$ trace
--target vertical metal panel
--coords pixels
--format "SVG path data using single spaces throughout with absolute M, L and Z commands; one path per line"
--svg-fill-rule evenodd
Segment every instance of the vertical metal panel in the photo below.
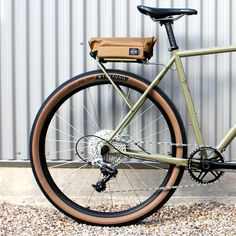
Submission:
M 14 91 L 15 73 L 12 69 L 15 65 L 14 60 L 14 13 L 13 2 L 8 0 L 2 0 L 1 3 L 1 95 L 0 93 L 1 99 L 1 156 L 5 158 L 12 159 L 14 158 L 15 140 L 14 130 L 15 126 L 14 107 L 15 109 L 14 99 L 13 95 Z
M 236 111 L 235 107 L 236 95 L 236 78 L 235 80 L 236 74 L 236 66 L 235 68 L 236 62 L 236 54 L 232 54 L 231 57 L 231 71 L 230 98 L 230 125 L 234 124 L 236 121 Z M 233 13 L 236 8 L 236 1 L 231 0 L 233 1 L 231 1 L 230 22 L 231 22 L 229 30 L 231 33 L 231 44 L 235 44 L 236 42 L 236 30 L 235 32 L 236 26 L 236 15 L 234 14 Z M 236 149 L 236 142 L 234 139 L 233 144 L 232 146 L 231 144 L 231 155 L 232 159 L 235 159 Z
M 168 43 L 164 28 L 153 22 L 149 18 L 142 15 L 137 11 L 136 6 L 142 4 L 157 7 L 186 7 L 198 9 L 198 15 L 185 17 L 175 23 L 174 28 L 177 40 L 181 49 L 186 49 L 236 44 L 236 17 L 233 13 L 236 8 L 236 3 L 232 0 L 211 0 L 205 1 L 183 0 L 176 1 L 172 0 L 118 0 L 86 0 L 0 0 L 1 17 L 0 34 L 0 126 L 0 159 L 13 160 L 23 160 L 29 158 L 28 149 L 29 134 L 32 123 L 37 111 L 45 98 L 60 84 L 69 78 L 80 73 L 97 68 L 96 63 L 88 55 L 89 50 L 87 41 L 92 37 L 99 36 L 144 36 L 157 35 L 158 39 L 153 60 L 166 64 L 171 54 L 167 51 Z M 206 142 L 210 145 L 215 145 L 227 131 L 236 121 L 235 103 L 236 99 L 236 57 L 235 53 L 216 56 L 215 55 L 185 59 L 184 63 L 191 91 Z M 191 126 L 187 117 L 175 72 L 170 72 L 167 79 L 162 82 L 161 86 L 173 100 L 178 108 L 184 120 L 188 133 L 189 143 L 195 143 Z M 111 67 L 127 70 L 141 75 L 151 80 L 161 67 L 152 66 L 116 64 L 112 63 Z M 236 148 L 234 144 L 225 156 L 235 157 Z
M 28 113 L 29 101 L 28 97 L 29 93 L 29 87 L 28 67 L 29 69 L 28 60 L 28 49 L 27 45 L 28 39 L 27 33 L 28 33 L 26 25 L 28 25 L 28 8 L 27 1 L 23 0 L 15 1 L 14 6 L 14 25 L 15 25 L 13 42 L 14 40 L 14 53 L 13 57 L 14 63 L 12 66 L 14 73 L 15 91 L 14 89 L 15 109 L 14 113 L 15 117 L 15 125 L 12 127 L 15 127 L 15 147 L 11 149 L 16 151 L 17 155 L 13 154 L 13 158 L 22 159 L 28 159 L 28 142 L 27 138 L 29 133 L 29 117 Z

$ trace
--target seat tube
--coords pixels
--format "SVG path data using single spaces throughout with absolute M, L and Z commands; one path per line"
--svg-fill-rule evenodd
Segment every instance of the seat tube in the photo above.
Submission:
M 176 54 L 177 50 L 175 52 L 174 50 L 176 68 L 178 73 L 179 81 L 180 79 L 181 86 L 185 100 L 187 107 L 189 116 L 191 120 L 195 135 L 198 145 L 204 146 L 204 141 L 201 133 L 199 123 L 197 118 L 195 109 L 193 103 L 191 95 L 189 89 L 186 79 L 185 73 L 184 71 L 182 62 L 180 57 Z

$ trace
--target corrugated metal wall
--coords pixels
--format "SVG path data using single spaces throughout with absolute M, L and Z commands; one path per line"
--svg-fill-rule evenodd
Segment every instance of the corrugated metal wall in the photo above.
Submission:
M 197 9 L 199 14 L 195 16 L 185 17 L 176 22 L 174 28 L 177 40 L 181 49 L 186 49 L 236 44 L 236 17 L 234 13 L 236 8 L 236 1 L 230 0 L 158 0 L 71 0 L 0 0 L 1 17 L 0 36 L 0 128 L 0 160 L 25 160 L 29 159 L 28 144 L 30 130 L 34 117 L 42 102 L 54 88 L 72 76 L 96 68 L 96 63 L 88 55 L 88 48 L 87 41 L 93 36 L 148 36 L 157 35 L 158 41 L 153 60 L 166 64 L 171 54 L 167 51 L 168 43 L 164 28 L 153 22 L 147 17 L 142 16 L 135 7 L 140 4 L 156 7 L 188 7 Z M 236 54 L 225 54 L 218 56 L 206 56 L 184 60 L 186 71 L 203 132 L 207 144 L 214 145 L 236 121 Z M 174 72 L 169 72 L 167 80 L 162 82 L 161 86 L 175 102 L 183 117 L 189 134 L 189 143 L 195 143 L 183 103 L 183 99 L 179 91 L 179 86 Z M 139 74 L 151 80 L 160 68 L 148 67 L 137 65 L 111 64 L 115 68 L 126 69 Z M 226 154 L 236 160 L 236 146 L 234 141 L 231 149 Z

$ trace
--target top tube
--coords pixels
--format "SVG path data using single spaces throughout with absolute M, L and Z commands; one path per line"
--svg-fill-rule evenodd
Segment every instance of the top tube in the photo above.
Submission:
M 190 50 L 180 51 L 176 51 L 175 54 L 176 55 L 180 57 L 184 57 L 199 56 L 204 55 L 217 54 L 221 53 L 236 52 L 236 45 L 230 45 L 232 46 L 218 47 L 208 48 L 198 49 Z

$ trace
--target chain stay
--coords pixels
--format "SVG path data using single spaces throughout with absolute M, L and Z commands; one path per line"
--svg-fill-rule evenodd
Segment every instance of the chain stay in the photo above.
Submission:
M 125 190 L 109 191 L 105 191 L 105 193 L 116 193 L 120 192 L 124 193 L 131 192 L 150 191 L 159 191 L 157 190 L 164 191 L 168 191 L 174 189 L 190 188 L 195 187 L 199 187 L 212 185 L 221 181 L 219 179 L 214 182 L 205 184 L 206 183 L 197 183 L 185 185 L 172 186 L 168 186 L 155 188 L 145 188 Z M 181 147 L 201 147 L 200 145 L 196 144 L 182 144 L 167 142 L 153 142 L 135 141 L 135 142 L 132 140 L 130 141 L 137 145 L 138 144 L 146 143 L 151 144 L 163 145 L 167 145 Z

